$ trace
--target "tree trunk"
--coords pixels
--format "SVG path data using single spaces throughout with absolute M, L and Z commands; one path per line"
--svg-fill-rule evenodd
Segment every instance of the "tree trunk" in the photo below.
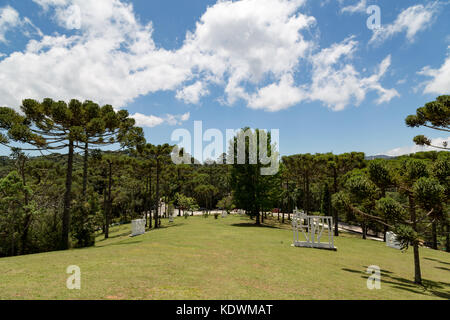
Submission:
M 338 225 L 339 221 L 338 216 L 338 211 L 334 209 L 333 211 L 334 227 L 334 236 L 339 236 L 339 232 Z M 333 168 L 333 173 L 334 193 L 337 193 L 338 191 L 337 176 L 337 172 L 336 168 Z
M 149 229 L 153 228 L 152 227 L 152 212 L 153 208 L 152 193 L 152 169 L 150 166 L 149 183 L 149 203 L 150 213 L 149 222 Z
M 367 237 L 367 229 L 366 224 L 364 221 L 362 224 L 362 239 L 364 239 L 364 241 Z
M 383 241 L 386 242 L 386 235 L 388 231 L 388 229 L 387 225 L 385 225 L 383 227 Z M 386 197 L 386 192 L 385 188 L 382 188 L 381 197 L 384 198 Z M 388 222 L 386 217 L 385 216 L 384 221 L 387 224 Z M 378 232 L 377 233 L 378 235 Z
M 102 230 L 104 235 L 106 232 L 106 217 L 108 208 L 107 207 L 107 191 L 106 186 L 103 191 L 103 206 L 104 214 L 103 225 Z
M 309 215 L 310 211 L 310 186 L 309 175 L 307 172 L 306 177 L 306 206 L 305 210 L 307 215 Z
M 437 244 L 437 225 L 436 221 L 433 221 L 432 224 L 432 249 L 436 250 L 438 249 Z
M 159 227 L 158 223 L 159 215 L 160 195 L 159 197 L 160 181 L 159 179 L 160 171 L 159 159 L 157 159 L 156 170 L 156 201 L 155 220 L 155 228 L 157 228 Z
M 107 207 L 105 221 L 105 239 L 108 239 L 109 237 L 109 230 L 110 220 L 112 208 L 111 189 L 112 189 L 112 162 L 110 162 L 109 165 L 108 192 Z
M 87 184 L 88 176 L 88 162 L 89 152 L 88 147 L 89 145 L 87 141 L 85 144 L 84 152 L 83 167 L 83 178 L 82 191 L 83 201 L 86 201 Z
M 23 255 L 26 253 L 28 237 L 29 228 L 32 216 L 28 209 L 26 209 L 27 211 L 24 223 L 24 227 L 21 239 L 21 254 Z M 21 173 L 23 186 L 26 186 L 25 167 L 25 159 L 21 167 Z M 28 192 L 25 189 L 24 196 L 25 206 L 28 206 L 29 202 Z
M 447 221 L 445 224 L 446 228 L 445 227 L 446 231 L 446 252 L 450 252 L 450 225 Z
M 61 238 L 60 249 L 65 250 L 69 249 L 69 243 L 70 221 L 71 199 L 72 177 L 73 166 L 74 146 L 74 142 L 70 139 L 69 144 L 68 159 L 66 175 L 66 188 L 64 198 L 64 205 L 62 221 L 62 234 Z
M 419 246 L 418 241 L 415 241 L 413 245 L 414 256 L 415 276 L 415 281 L 413 281 L 417 284 L 422 284 L 421 270 L 420 267 Z M 413 229 L 417 232 L 416 210 L 415 205 L 415 201 L 414 196 L 410 193 L 408 197 L 409 199 L 409 208 Z
M 260 219 L 260 215 L 259 210 L 255 215 L 255 223 L 256 225 L 260 225 L 261 223 Z

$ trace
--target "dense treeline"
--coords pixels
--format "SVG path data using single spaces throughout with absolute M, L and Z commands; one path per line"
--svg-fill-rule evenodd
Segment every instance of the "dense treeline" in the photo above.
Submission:
M 135 127 L 135 122 L 125 110 L 117 111 L 107 105 L 102 107 L 90 101 L 80 102 L 74 99 L 68 103 L 46 99 L 42 102 L 25 99 L 19 113 L 9 108 L 0 108 L 0 143 L 11 148 L 10 156 L 0 157 L 0 257 L 95 245 L 95 232 L 101 232 L 108 238 L 110 224 L 130 222 L 133 218 L 146 216 L 148 229 L 159 228 L 161 221 L 161 203 L 166 204 L 170 213 L 175 207 L 186 216 L 199 208 L 206 212 L 218 207 L 228 211 L 234 208 L 243 209 L 259 225 L 274 211 L 280 223 L 288 223 L 295 208 L 302 209 L 308 214 L 334 216 L 335 234 L 339 236 L 338 223 L 343 222 L 360 225 L 364 240 L 369 231 L 386 234 L 389 229 L 397 233 L 404 247 L 413 246 L 415 259 L 415 282 L 421 283 L 418 247 L 423 244 L 450 252 L 449 227 L 450 157 L 448 152 L 424 152 L 388 160 L 384 159 L 366 160 L 364 153 L 355 152 L 338 155 L 330 154 L 302 154 L 282 157 L 276 171 L 271 174 L 260 173 L 269 166 L 260 164 L 260 148 L 264 147 L 272 159 L 280 158 L 270 135 L 264 131 L 241 129 L 232 142 L 232 149 L 215 161 L 208 161 L 202 164 L 192 158 L 192 164 L 174 164 L 171 157 L 174 147 L 167 144 L 155 146 L 145 141 L 142 128 Z M 427 126 L 448 128 L 449 98 L 442 97 L 406 120 L 408 126 Z M 244 136 L 245 145 L 245 163 L 238 164 L 238 136 Z M 255 163 L 249 160 L 250 141 L 257 142 Z M 415 142 L 430 144 L 428 139 L 415 137 Z M 266 135 L 267 146 L 260 145 L 261 134 Z M 224 164 L 224 159 L 234 159 L 233 164 Z M 49 155 L 34 156 L 38 151 Z M 114 151 L 100 151 L 107 146 Z M 446 121 L 438 120 L 439 116 L 447 117 Z

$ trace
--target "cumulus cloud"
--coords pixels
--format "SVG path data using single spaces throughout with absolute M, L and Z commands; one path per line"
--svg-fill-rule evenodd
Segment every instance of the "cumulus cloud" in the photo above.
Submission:
M 306 0 L 261 0 L 219 1 L 204 12 L 193 31 L 187 33 L 182 47 L 169 51 L 154 44 L 152 23 L 144 24 L 137 19 L 132 4 L 119 0 L 33 0 L 61 27 L 71 32 L 64 34 L 55 33 L 31 40 L 23 51 L 11 54 L 0 61 L 0 104 L 18 108 L 23 98 L 41 99 L 47 97 L 65 100 L 73 98 L 94 100 L 100 103 L 123 107 L 138 97 L 161 91 L 174 91 L 177 99 L 189 104 L 199 104 L 202 98 L 210 94 L 208 87 L 212 85 L 223 88 L 222 103 L 231 105 L 241 100 L 250 108 L 274 111 L 285 109 L 306 100 L 318 100 L 334 110 L 341 110 L 353 102 L 360 103 L 368 90 L 376 91 L 379 95 L 378 103 L 388 101 L 399 94 L 394 90 L 383 88 L 379 83 L 386 70 L 367 77 L 361 75 L 350 62 L 358 43 L 353 40 L 316 52 L 319 44 L 305 36 L 316 23 L 315 18 L 300 12 Z M 295 74 L 313 68 L 310 83 L 296 84 Z M 150 119 L 148 124 L 157 123 L 158 119 Z M 387 69 L 390 63 L 389 59 L 383 62 Z
M 261 109 L 273 112 L 288 108 L 302 101 L 307 99 L 307 93 L 303 90 L 295 86 L 292 75 L 289 74 L 282 77 L 279 83 L 274 83 L 262 88 L 249 99 L 249 107 L 255 109 Z
M 417 33 L 426 29 L 433 23 L 433 19 L 439 11 L 440 4 L 437 2 L 433 2 L 426 5 L 419 4 L 410 7 L 401 12 L 393 23 L 381 26 L 381 28 L 375 29 L 372 37 L 369 43 L 380 43 L 390 38 L 399 33 L 405 32 L 408 41 L 413 42 Z
M 382 154 L 384 154 L 390 156 L 398 156 L 410 154 L 425 151 L 438 151 L 440 150 L 429 146 L 424 146 L 412 145 L 410 146 L 406 146 L 393 149 L 388 151 Z M 441 137 L 439 138 L 432 139 L 432 145 L 441 146 L 446 142 L 450 145 L 450 137 L 444 138 Z
M 398 92 L 394 89 L 385 89 L 379 82 L 386 72 L 391 63 L 391 57 L 389 56 L 384 59 L 379 66 L 377 72 L 370 76 L 366 77 L 361 76 L 354 66 L 348 63 L 348 59 L 352 57 L 359 43 L 352 38 L 348 38 L 341 43 L 334 44 L 329 48 L 324 49 L 313 57 L 313 81 L 310 92 L 310 99 L 321 101 L 330 108 L 336 111 L 343 110 L 348 104 L 352 103 L 358 105 L 365 99 L 367 91 L 376 91 L 379 95 L 377 103 L 389 102 L 392 98 L 399 96 Z
M 448 94 L 450 90 L 450 54 L 446 59 L 444 63 L 441 67 L 437 69 L 433 69 L 428 66 L 422 69 L 423 70 L 418 73 L 425 76 L 431 77 L 432 79 L 424 83 L 425 87 L 424 89 L 424 93 L 443 94 Z
M 367 4 L 367 0 L 360 0 L 360 1 L 353 5 L 346 6 L 341 9 L 341 13 L 351 13 L 349 14 L 357 13 L 366 12 Z M 343 0 L 339 1 L 342 2 L 342 1 Z
M 182 100 L 186 103 L 194 104 L 198 104 L 200 100 L 200 98 L 204 96 L 209 94 L 209 92 L 205 87 L 204 83 L 200 82 L 202 81 L 198 81 L 193 84 L 189 86 L 187 86 L 181 89 L 177 92 L 176 97 L 177 99 Z
M 246 0 L 242 1 L 219 1 L 216 5 L 209 7 L 198 23 L 194 32 L 188 34 L 184 46 L 180 51 L 181 55 L 190 57 L 199 71 L 206 73 L 206 80 L 225 85 L 225 101 L 231 105 L 239 99 L 250 100 L 250 95 L 245 88 L 245 84 L 256 85 L 268 75 L 279 79 L 297 67 L 300 58 L 305 57 L 314 44 L 304 39 L 301 31 L 307 29 L 315 23 L 315 18 L 297 12 L 305 1 L 301 0 L 288 1 L 284 0 Z
M 181 123 L 190 120 L 190 113 L 186 113 L 181 115 L 174 115 L 168 114 L 163 117 L 160 117 L 152 115 L 146 115 L 139 113 L 134 113 L 136 114 L 129 116 L 135 119 L 137 125 L 141 127 L 146 127 L 150 128 L 158 126 L 166 123 L 172 126 L 183 124 Z

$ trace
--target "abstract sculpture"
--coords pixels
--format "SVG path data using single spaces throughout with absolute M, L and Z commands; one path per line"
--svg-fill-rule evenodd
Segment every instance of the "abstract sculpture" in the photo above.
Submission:
M 333 218 L 328 216 L 307 216 L 304 212 L 300 212 L 296 209 L 293 216 L 292 223 L 294 236 L 294 240 L 292 246 L 299 247 L 304 247 L 324 249 L 332 250 L 336 251 L 337 249 L 334 245 L 333 222 Z M 299 241 L 299 231 L 302 233 L 306 241 Z M 324 236 L 324 231 L 327 232 L 326 238 L 329 242 L 322 242 L 322 236 Z

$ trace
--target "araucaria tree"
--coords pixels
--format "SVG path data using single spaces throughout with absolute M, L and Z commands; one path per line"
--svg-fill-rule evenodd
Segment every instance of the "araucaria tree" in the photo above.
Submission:
M 23 115 L 10 108 L 0 108 L 0 127 L 4 132 L 0 132 L 0 143 L 9 146 L 12 141 L 22 143 L 26 145 L 22 150 L 46 152 L 53 152 L 67 150 L 67 163 L 62 221 L 62 231 L 59 248 L 63 250 L 69 248 L 69 239 L 71 215 L 72 189 L 72 176 L 74 157 L 77 148 L 87 150 L 89 144 L 110 144 L 118 142 L 126 143 L 143 137 L 142 129 L 134 129 L 134 120 L 129 118 L 126 111 L 115 112 L 111 106 L 101 108 L 90 102 L 82 103 L 77 100 L 71 100 L 68 104 L 62 100 L 57 102 L 50 99 L 45 99 L 41 102 L 27 98 L 22 104 L 21 109 Z
M 407 126 L 414 128 L 415 127 L 421 127 L 421 126 L 448 133 L 450 130 L 450 95 L 444 95 L 438 97 L 435 101 L 427 103 L 424 107 L 418 108 L 416 114 L 408 116 L 405 121 Z M 445 141 L 442 146 L 437 145 L 433 145 L 430 139 L 423 135 L 419 135 L 414 138 L 414 142 L 418 145 L 425 146 L 423 145 L 445 150 L 450 150 L 448 147 L 448 143 Z
M 231 184 L 236 206 L 245 210 L 250 216 L 255 217 L 257 226 L 261 223 L 260 214 L 265 207 L 268 207 L 267 200 L 271 201 L 272 207 L 277 203 L 276 199 L 271 196 L 273 188 L 279 188 L 278 171 L 268 175 L 263 175 L 261 169 L 267 166 L 261 156 L 261 148 L 266 148 L 268 157 L 278 161 L 278 155 L 275 144 L 271 144 L 271 134 L 257 129 L 253 131 L 246 128 L 239 131 L 231 142 L 228 157 L 233 160 L 231 175 Z

